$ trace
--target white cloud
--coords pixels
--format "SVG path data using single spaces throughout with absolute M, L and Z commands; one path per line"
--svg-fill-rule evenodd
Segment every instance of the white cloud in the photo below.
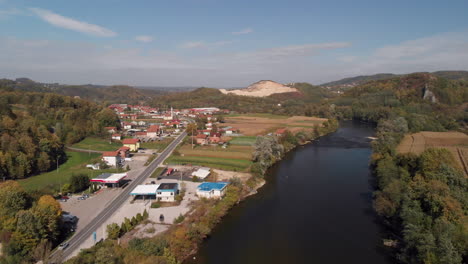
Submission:
M 255 50 L 244 50 L 236 52 L 213 52 L 208 48 L 218 45 L 227 45 L 223 41 L 215 42 L 194 42 L 186 44 L 191 47 L 209 47 L 202 52 L 187 52 L 176 49 L 174 52 L 125 48 L 117 48 L 113 45 L 99 46 L 89 43 L 64 42 L 52 40 L 23 40 L 12 38 L 0 38 L 0 71 L 3 77 L 12 78 L 24 76 L 40 81 L 70 83 L 85 83 L 151 85 L 164 85 L 171 86 L 182 85 L 218 87 L 241 87 L 262 79 L 272 79 L 283 83 L 305 81 L 317 84 L 346 77 L 384 72 L 407 73 L 419 71 L 454 70 L 468 70 L 468 34 L 461 32 L 437 35 L 389 45 L 370 50 L 367 56 L 358 56 L 350 53 L 350 42 L 334 42 L 284 46 Z
M 153 37 L 146 35 L 139 35 L 141 36 L 136 36 L 135 39 L 136 40 L 143 43 L 149 43 L 153 41 L 154 40 Z
M 251 28 L 246 28 L 239 31 L 233 32 L 231 32 L 231 34 L 236 35 L 240 35 L 253 33 L 255 31 Z
M 86 22 L 80 21 L 57 14 L 45 9 L 37 8 L 29 8 L 37 15 L 43 20 L 57 27 L 63 28 L 91 35 L 102 37 L 112 37 L 117 35 L 116 33 L 109 29 L 93 24 L 88 23 Z

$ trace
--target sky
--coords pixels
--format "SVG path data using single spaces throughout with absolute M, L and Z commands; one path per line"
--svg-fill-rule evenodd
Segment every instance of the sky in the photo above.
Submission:
M 84 0 L 74 1 L 52 0 L 0 0 L 0 78 L 27 77 L 40 82 L 57 82 L 67 84 L 124 84 L 140 86 L 201 86 L 222 88 L 243 87 L 260 80 L 272 80 L 283 83 L 306 82 L 317 84 L 353 76 L 380 73 L 403 73 L 444 70 L 468 70 L 468 0 L 433 1 L 405 0 L 382 1 L 368 0 L 339 1 L 293 0 L 284 1 L 242 0 L 140 0 L 134 1 L 112 0 Z

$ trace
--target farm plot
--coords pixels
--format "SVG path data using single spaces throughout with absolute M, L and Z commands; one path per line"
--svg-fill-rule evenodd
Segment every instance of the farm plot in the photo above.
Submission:
M 414 153 L 418 155 L 428 148 L 444 148 L 450 151 L 459 164 L 461 169 L 462 167 L 465 172 L 465 175 L 468 176 L 467 164 L 468 144 L 468 135 L 458 132 L 421 132 L 413 134 L 406 135 L 400 144 L 397 148 L 397 152 L 402 153 Z
M 240 133 L 249 136 L 265 135 L 270 132 L 273 132 L 277 129 L 286 127 L 290 130 L 294 132 L 313 129 L 315 125 L 320 125 L 328 119 L 322 118 L 299 116 L 288 117 L 284 116 L 277 116 L 269 114 L 267 115 L 232 115 L 225 118 L 226 122 L 224 125 L 233 127 L 240 130 Z

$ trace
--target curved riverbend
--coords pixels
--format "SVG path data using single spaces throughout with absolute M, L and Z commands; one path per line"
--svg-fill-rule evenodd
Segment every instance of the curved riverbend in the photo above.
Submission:
M 209 239 L 204 242 L 195 258 L 186 263 L 245 263 L 371 263 L 375 264 L 391 263 L 385 256 L 380 236 L 379 226 L 376 222 L 371 203 L 372 191 L 370 184 L 371 177 L 368 165 L 371 153 L 368 137 L 373 135 L 373 128 L 367 125 L 349 121 L 343 122 L 338 130 L 308 145 L 294 150 L 269 170 L 266 185 L 254 196 L 232 209 L 216 228 Z

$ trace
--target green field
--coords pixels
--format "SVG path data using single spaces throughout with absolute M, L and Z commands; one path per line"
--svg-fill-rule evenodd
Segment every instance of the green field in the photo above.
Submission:
M 251 160 L 239 159 L 226 158 L 212 157 L 207 157 L 185 156 L 178 156 L 172 155 L 164 162 L 167 164 L 177 164 L 186 165 L 190 164 L 193 165 L 197 165 L 220 169 L 224 170 L 237 171 L 246 171 L 252 164 Z
M 172 138 L 164 138 L 164 140 L 151 142 L 143 143 L 140 144 L 141 149 L 142 148 L 151 149 L 157 149 L 158 151 L 162 151 L 175 139 L 171 137 Z
M 291 116 L 285 116 L 272 114 L 266 113 L 253 113 L 249 114 L 231 114 L 226 116 L 227 118 L 232 117 L 257 117 L 275 119 L 287 119 Z
M 232 137 L 232 140 L 228 142 L 231 144 L 234 145 L 250 146 L 254 144 L 256 140 L 256 136 L 239 136 L 237 137 Z
M 101 154 L 95 153 L 75 152 L 67 151 L 68 160 L 65 163 L 59 166 L 59 171 L 55 170 L 34 176 L 18 181 L 27 191 L 47 189 L 53 191 L 59 190 L 61 184 L 69 183 L 69 180 L 73 174 L 77 174 L 84 173 L 91 177 L 96 176 L 103 172 L 114 172 L 115 169 L 102 170 L 98 171 L 92 170 L 85 167 L 86 164 L 97 162 Z
M 114 141 L 110 143 L 110 139 L 105 139 L 93 137 L 88 137 L 83 140 L 73 145 L 72 146 L 72 147 L 86 150 L 107 151 L 112 151 L 116 150 L 122 146 L 122 143 L 118 141 Z

